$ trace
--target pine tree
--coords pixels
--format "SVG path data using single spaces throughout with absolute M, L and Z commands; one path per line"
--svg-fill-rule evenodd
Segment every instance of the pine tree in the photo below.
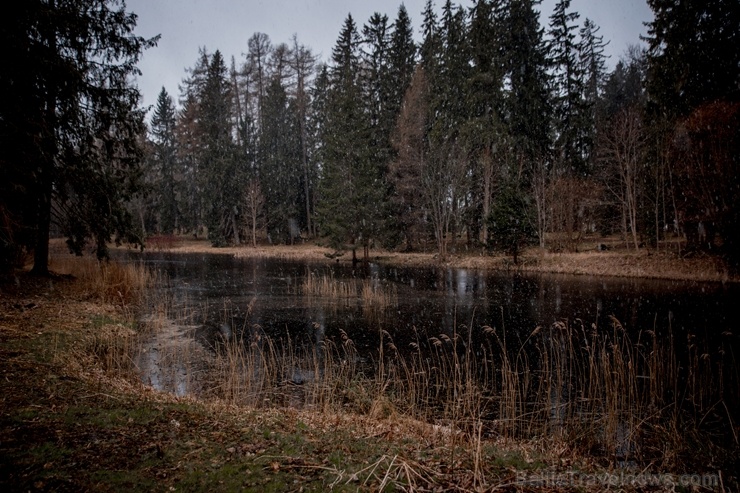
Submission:
M 4 257 L 19 246 L 34 247 L 34 273 L 48 274 L 49 233 L 53 221 L 63 230 L 73 251 L 81 253 L 88 238 L 94 242 L 99 258 L 107 254 L 107 242 L 114 238 L 141 242 L 134 233 L 132 217 L 123 205 L 135 193 L 142 155 L 140 139 L 144 132 L 143 112 L 137 108 L 140 93 L 130 82 L 142 51 L 156 44 L 156 39 L 147 40 L 135 35 L 136 15 L 126 12 L 122 2 L 93 0 L 52 0 L 45 2 L 26 2 L 7 12 L 0 25 L 0 38 L 9 54 L 0 79 L 3 96 L 0 106 L 0 132 L 2 136 L 0 160 L 0 214 L 11 219 L 2 225 L 0 254 Z
M 550 19 L 550 45 L 549 49 L 552 72 L 553 103 L 554 107 L 555 157 L 558 165 L 563 167 L 564 172 L 576 175 L 585 175 L 588 171 L 584 154 L 584 126 L 587 122 L 583 119 L 585 111 L 583 96 L 585 92 L 582 67 L 580 61 L 579 45 L 576 41 L 577 20 L 580 16 L 575 12 L 569 12 L 570 0 L 559 0 Z
M 531 0 L 510 0 L 503 8 L 506 21 L 504 58 L 505 78 L 509 81 L 504 114 L 516 172 L 522 179 L 531 181 L 537 212 L 537 231 L 541 246 L 545 247 L 545 233 L 548 228 L 548 213 L 547 188 L 551 165 L 550 160 L 551 135 L 550 126 L 551 105 L 548 91 L 549 79 L 547 72 L 547 51 L 539 21 L 539 16 L 534 7 L 540 2 Z
M 236 149 L 232 139 L 231 114 L 231 88 L 227 76 L 228 72 L 222 54 L 218 50 L 211 56 L 204 89 L 200 103 L 200 116 L 198 123 L 203 140 L 200 180 L 203 193 L 203 202 L 209 238 L 215 246 L 222 246 L 230 241 L 240 243 L 237 217 L 239 213 L 239 204 L 243 191 L 244 180 L 236 156 Z
M 178 203 L 179 189 L 177 181 L 179 173 L 177 169 L 175 132 L 176 120 L 176 112 L 173 100 L 164 87 L 163 87 L 158 97 L 152 118 L 150 132 L 152 136 L 156 174 L 157 179 L 158 209 L 160 219 L 159 230 L 171 235 L 179 225 Z
M 357 246 L 363 246 L 366 261 L 372 239 L 377 237 L 381 217 L 382 179 L 371 159 L 369 123 L 362 104 L 361 92 L 359 47 L 360 39 L 354 21 L 350 15 L 346 20 L 332 55 L 332 64 L 329 74 L 330 89 L 328 95 L 325 129 L 322 133 L 325 138 L 322 154 L 324 165 L 321 181 L 321 202 L 319 206 L 322 233 L 327 236 L 335 247 L 352 249 L 354 258 Z

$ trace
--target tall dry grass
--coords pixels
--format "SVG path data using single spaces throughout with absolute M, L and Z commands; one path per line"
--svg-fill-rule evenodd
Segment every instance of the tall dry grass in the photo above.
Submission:
M 565 444 L 574 453 L 594 455 L 614 463 L 652 464 L 662 468 L 680 469 L 700 451 L 740 450 L 736 433 L 740 380 L 730 337 L 712 352 L 688 340 L 681 345 L 670 332 L 661 337 L 649 330 L 632 339 L 616 319 L 608 330 L 561 322 L 534 330 L 521 342 L 507 341 L 504 332 L 488 325 L 473 329 L 463 326 L 449 334 L 429 335 L 418 333 L 408 348 L 398 348 L 387 331 L 378 331 L 378 352 L 373 366 L 363 363 L 346 332 L 336 341 L 325 339 L 316 344 L 301 344 L 288 338 L 277 339 L 266 336 L 258 327 L 248 327 L 238 335 L 221 340 L 212 367 L 215 371 L 210 394 L 234 403 L 255 406 L 299 406 L 319 410 L 352 411 L 380 418 L 400 415 L 435 424 L 448 431 L 451 439 L 469 440 L 469 446 L 480 446 L 481 437 L 500 436 L 516 439 L 547 438 Z
M 73 350 L 60 352 L 55 356 L 83 372 L 101 372 L 109 376 L 128 379 L 137 376 L 135 359 L 141 348 L 146 335 L 142 332 L 142 325 L 138 323 L 138 315 L 146 304 L 154 286 L 159 280 L 158 276 L 140 263 L 122 263 L 114 261 L 101 261 L 88 257 L 75 256 L 55 251 L 50 260 L 50 270 L 58 276 L 66 276 L 74 279 L 73 283 L 67 284 L 65 288 L 73 295 L 102 305 L 99 310 L 91 312 L 87 330 L 82 334 L 81 345 Z
M 58 255 L 51 258 L 50 269 L 57 274 L 70 275 L 77 279 L 76 286 L 104 303 L 120 304 L 126 306 L 141 302 L 147 293 L 147 289 L 155 283 L 157 275 L 141 263 L 125 263 L 114 261 L 99 260 L 89 257 L 80 257 L 69 255 Z
M 301 286 L 301 291 L 304 295 L 314 298 L 322 298 L 336 302 L 347 304 L 359 301 L 364 309 L 372 311 L 381 311 L 397 303 L 398 297 L 397 289 L 395 285 L 383 282 L 378 279 L 336 279 L 332 273 L 320 275 L 309 270 Z

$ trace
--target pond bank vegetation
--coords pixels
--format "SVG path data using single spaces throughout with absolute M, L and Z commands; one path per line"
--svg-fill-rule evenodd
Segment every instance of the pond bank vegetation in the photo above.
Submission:
M 371 251 L 371 262 L 397 266 L 420 267 L 431 267 L 440 265 L 459 268 L 567 274 L 716 282 L 739 282 L 740 278 L 737 273 L 733 273 L 719 256 L 700 251 L 687 253 L 678 243 L 661 245 L 661 249 L 643 248 L 637 251 L 627 248 L 615 238 L 594 237 L 582 242 L 578 252 L 544 250 L 534 247 L 524 250 L 515 265 L 510 256 L 481 249 L 467 249 L 463 246 L 457 247 L 442 262 L 434 252 L 401 252 L 376 249 Z M 158 242 L 156 250 L 187 253 L 219 253 L 244 258 L 271 258 L 281 260 L 324 262 L 352 262 L 351 252 L 339 252 L 312 242 L 289 245 L 266 245 L 213 248 L 209 241 L 178 237 L 171 248 L 162 248 Z
M 20 274 L 17 282 L 1 286 L 0 363 L 3 369 L 0 484 L 12 490 L 144 490 L 361 491 L 505 491 L 641 490 L 673 491 L 678 484 L 686 491 L 736 491 L 739 456 L 737 412 L 740 386 L 735 352 L 737 335 L 727 333 L 711 348 L 676 338 L 664 327 L 629 338 L 616 319 L 609 330 L 597 333 L 590 325 L 576 320 L 533 329 L 515 341 L 494 323 L 456 327 L 448 334 L 416 334 L 408 347 L 399 347 L 387 332 L 378 332 L 378 352 L 371 362 L 359 355 L 347 333 L 312 345 L 288 338 L 270 338 L 249 323 L 234 328 L 201 353 L 193 345 L 151 344 L 174 338 L 173 326 L 192 324 L 188 313 L 175 313 L 165 295 L 150 287 L 158 278 L 137 264 L 100 264 L 69 258 L 52 263 L 59 275 L 44 280 Z M 141 352 L 156 353 L 159 362 L 177 374 L 158 376 L 158 392 L 141 376 Z

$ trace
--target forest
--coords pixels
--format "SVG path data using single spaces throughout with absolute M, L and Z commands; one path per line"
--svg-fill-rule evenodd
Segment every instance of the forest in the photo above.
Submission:
M 408 251 L 435 247 L 441 259 L 454 249 L 496 249 L 516 255 L 529 244 L 556 251 L 577 251 L 585 234 L 618 235 L 627 248 L 667 248 L 669 238 L 685 252 L 718 252 L 734 265 L 740 258 L 737 225 L 740 208 L 740 175 L 737 171 L 740 140 L 740 52 L 726 47 L 739 45 L 740 16 L 728 2 L 647 1 L 654 13 L 642 45 L 635 43 L 609 71 L 599 27 L 570 8 L 570 0 L 560 0 L 543 26 L 534 0 L 476 0 L 469 9 L 446 0 L 439 13 L 429 0 L 416 27 L 402 4 L 393 19 L 377 12 L 360 27 L 350 14 L 342 25 L 329 61 L 322 61 L 295 36 L 286 42 L 273 42 L 266 33 L 254 33 L 240 59 L 202 48 L 185 74 L 176 99 L 163 88 L 147 122 L 130 77 L 143 50 L 155 48 L 157 40 L 132 36 L 137 18 L 120 1 L 53 1 L 28 4 L 15 21 L 3 23 L 3 42 L 12 48 L 11 69 L 2 74 L 2 163 L 0 211 L 0 256 L 8 266 L 25 251 L 34 251 L 36 264 L 42 264 L 49 235 L 65 235 L 71 249 L 80 253 L 89 242 L 102 257 L 110 240 L 145 244 L 146 236 L 182 234 L 208 238 L 214 246 L 293 242 L 315 237 L 337 249 L 367 254 L 375 246 Z M 29 54 L 50 63 L 28 64 Z M 414 29 L 422 31 L 421 43 L 414 42 Z

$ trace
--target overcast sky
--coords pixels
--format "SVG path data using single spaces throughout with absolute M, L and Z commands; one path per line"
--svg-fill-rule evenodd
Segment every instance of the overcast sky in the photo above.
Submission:
M 309 47 L 325 61 L 329 58 L 347 14 L 351 12 L 359 30 L 375 11 L 387 14 L 391 23 L 395 18 L 402 0 L 126 0 L 127 10 L 138 14 L 137 34 L 147 37 L 162 34 L 158 46 L 147 51 L 139 65 L 143 75 L 138 78 L 138 85 L 143 93 L 143 105 L 153 105 L 163 85 L 176 101 L 179 94 L 178 85 L 186 75 L 185 69 L 194 65 L 197 59 L 199 47 L 205 46 L 209 53 L 220 50 L 229 65 L 231 57 L 235 56 L 238 66 L 243 61 L 248 39 L 256 32 L 266 33 L 274 44 L 284 42 L 289 43 L 293 35 L 297 35 L 299 42 Z M 571 9 L 580 13 L 579 26 L 587 17 L 595 22 L 608 45 L 605 53 L 610 56 L 608 65 L 613 66 L 629 45 L 639 43 L 639 35 L 647 33 L 644 23 L 652 20 L 652 14 L 645 0 L 572 0 Z M 425 0 L 405 0 L 416 38 L 420 39 L 420 28 Z M 557 0 L 543 0 L 539 7 L 542 25 L 546 26 Z M 469 0 L 452 2 L 469 8 L 473 2 Z M 438 0 L 434 3 L 439 11 L 445 0 Z

